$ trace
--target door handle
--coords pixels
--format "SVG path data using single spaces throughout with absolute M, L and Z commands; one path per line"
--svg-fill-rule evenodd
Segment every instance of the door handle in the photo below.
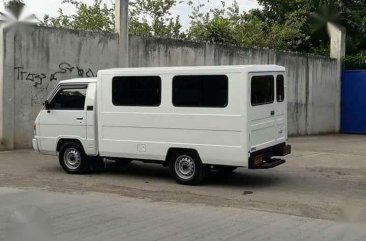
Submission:
M 275 115 L 275 111 L 273 111 L 275 110 L 271 111 L 271 116 L 274 116 Z
M 77 120 L 83 120 L 83 117 L 79 117 L 77 118 L 75 119 Z

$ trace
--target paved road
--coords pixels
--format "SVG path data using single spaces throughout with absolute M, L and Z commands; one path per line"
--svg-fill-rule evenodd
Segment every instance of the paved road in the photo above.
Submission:
M 155 202 L 142 199 L 127 198 L 111 194 L 105 195 L 95 193 L 81 194 L 63 194 L 44 191 L 29 190 L 25 191 L 0 188 L 0 233 L 6 233 L 4 229 L 13 210 L 21 209 L 25 206 L 41 207 L 51 218 L 54 236 L 52 240 L 76 241 L 80 240 L 84 241 L 146 240 L 241 240 L 263 240 L 294 241 L 300 240 L 325 241 L 351 241 L 355 240 L 364 241 L 366 237 L 366 233 L 361 225 L 340 223 L 330 221 L 276 214 L 265 212 L 231 208 L 223 208 L 194 204 L 188 204 L 165 202 Z M 5 240 L 5 234 L 0 239 Z
M 55 218 L 55 223 L 62 223 L 60 230 L 67 230 L 58 236 L 66 240 L 79 231 L 70 227 L 84 227 L 81 232 L 88 237 L 82 240 L 112 240 L 119 236 L 137 240 L 153 240 L 170 239 L 174 235 L 185 235 L 188 240 L 213 237 L 229 238 L 233 234 L 237 234 L 239 239 L 245 237 L 254 237 L 265 240 L 350 240 L 359 238 L 356 223 L 361 223 L 361 227 L 366 231 L 366 136 L 347 136 L 338 135 L 295 138 L 290 140 L 294 147 L 294 153 L 288 159 L 286 164 L 275 169 L 259 171 L 239 170 L 227 178 L 212 175 L 203 186 L 194 187 L 177 185 L 169 176 L 167 169 L 157 165 L 134 163 L 128 172 L 117 170 L 110 164 L 105 173 L 81 176 L 71 176 L 64 173 L 59 166 L 55 157 L 43 156 L 28 150 L 0 153 L 0 185 L 1 189 L 0 204 L 1 225 L 4 219 L 12 210 L 23 205 L 34 204 L 43 208 Z M 112 230 L 109 238 L 107 233 L 99 230 Z M 14 188 L 15 192 L 9 191 L 3 188 Z M 68 217 L 72 217 L 71 221 L 67 224 Z M 177 240 L 184 239 L 177 236 Z

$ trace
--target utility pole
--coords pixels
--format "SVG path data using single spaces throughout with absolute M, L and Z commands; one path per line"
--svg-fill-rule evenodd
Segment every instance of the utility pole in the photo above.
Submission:
M 346 52 L 346 30 L 344 27 L 328 22 L 327 26 L 330 39 L 330 57 L 336 59 L 337 61 L 337 65 L 338 83 L 337 87 L 338 91 L 338 99 L 341 100 L 341 86 L 343 67 L 342 60 L 344 56 L 345 58 Z M 341 108 L 341 103 L 339 102 L 336 109 L 337 122 L 336 123 L 336 131 L 340 131 Z
M 129 65 L 129 41 L 128 20 L 128 14 L 129 0 L 115 0 L 115 30 L 117 34 L 118 32 L 119 38 L 119 67 L 128 67 Z

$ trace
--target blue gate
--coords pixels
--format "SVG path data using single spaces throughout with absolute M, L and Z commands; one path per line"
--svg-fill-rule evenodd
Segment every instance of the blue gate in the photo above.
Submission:
M 342 107 L 341 124 L 341 128 L 343 133 L 366 133 L 366 70 L 359 71 L 346 71 L 343 73 L 342 88 Z

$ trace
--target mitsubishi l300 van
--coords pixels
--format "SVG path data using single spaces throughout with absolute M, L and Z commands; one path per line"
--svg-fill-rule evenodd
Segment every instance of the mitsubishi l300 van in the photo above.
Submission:
M 176 181 L 181 184 L 199 184 L 212 168 L 220 172 L 230 173 L 238 167 L 245 167 L 251 169 L 263 169 L 272 168 L 285 163 L 283 157 L 291 152 L 291 146 L 287 145 L 287 93 L 284 67 L 272 65 L 253 65 L 247 66 L 181 67 L 137 68 L 99 70 L 97 78 L 68 80 L 59 82 L 47 99 L 35 122 L 34 131 L 33 148 L 44 154 L 57 155 L 61 166 L 69 174 L 80 174 L 90 171 L 93 166 L 101 164 L 105 158 L 120 161 L 140 160 L 146 162 L 156 162 L 168 167 Z

